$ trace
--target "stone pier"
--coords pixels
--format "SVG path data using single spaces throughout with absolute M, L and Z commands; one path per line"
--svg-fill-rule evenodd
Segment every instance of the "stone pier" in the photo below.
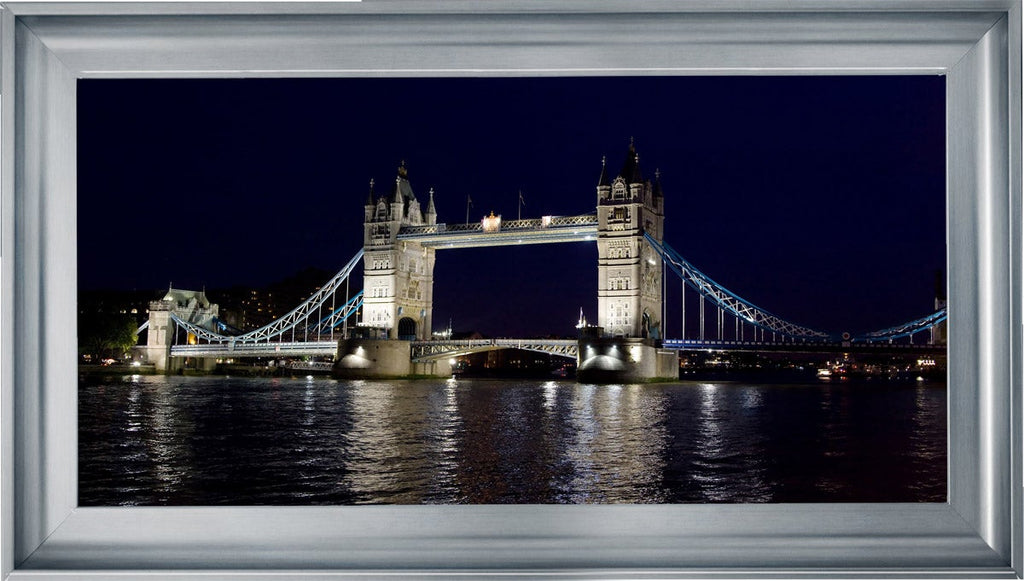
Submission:
M 397 339 L 360 339 L 341 339 L 333 372 L 334 377 L 351 379 L 360 378 L 392 378 L 419 375 L 447 377 L 452 376 L 452 368 L 447 358 L 422 362 L 411 362 L 411 342 Z
M 664 380 L 679 379 L 678 351 L 658 348 L 651 340 L 615 337 L 581 337 L 579 344 L 579 351 L 577 369 L 577 381 L 584 383 L 635 383 L 653 380 Z

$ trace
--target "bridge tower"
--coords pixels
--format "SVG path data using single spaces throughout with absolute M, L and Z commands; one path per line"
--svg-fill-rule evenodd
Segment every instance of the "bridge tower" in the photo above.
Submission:
M 659 255 L 644 239 L 645 232 L 660 242 L 663 236 L 664 208 L 660 177 L 657 173 L 654 182 L 644 180 L 641 174 L 638 154 L 632 140 L 620 173 L 611 180 L 604 159 L 597 189 L 598 235 L 598 326 L 603 328 L 604 335 L 612 337 L 662 339 L 662 287 L 663 265 Z
M 380 338 L 415 340 L 429 339 L 431 335 L 433 273 L 435 261 L 435 250 L 411 241 L 396 241 L 401 226 L 433 225 L 437 222 L 432 189 L 427 208 L 423 213 L 409 182 L 407 169 L 404 160 L 399 167 L 394 187 L 389 195 L 376 197 L 373 180 L 364 207 L 364 296 L 363 316 L 359 326 L 375 329 Z
M 149 325 L 146 344 L 143 348 L 145 359 L 154 365 L 157 371 L 171 371 L 180 367 L 182 360 L 171 360 L 170 352 L 177 326 L 171 319 L 172 314 L 185 321 L 210 329 L 215 329 L 214 319 L 218 317 L 219 307 L 207 299 L 205 292 L 180 289 L 169 288 L 164 297 L 149 303 Z M 215 359 L 203 359 L 199 362 L 205 368 L 212 369 L 215 364 Z
M 663 236 L 664 208 L 660 177 L 656 172 L 654 183 L 642 178 L 637 151 L 631 140 L 624 164 L 616 177 L 611 179 L 604 159 L 597 188 L 598 306 L 597 329 L 585 328 L 581 333 L 578 350 L 577 380 L 597 383 L 642 381 L 658 378 L 679 378 L 677 352 L 661 349 L 663 300 L 662 284 L 663 262 L 658 254 L 645 239 L 645 233 L 660 242 Z

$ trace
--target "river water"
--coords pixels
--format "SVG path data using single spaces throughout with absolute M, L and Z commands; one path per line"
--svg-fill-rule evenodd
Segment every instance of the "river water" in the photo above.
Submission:
M 933 382 L 904 385 L 832 383 L 755 385 L 739 382 L 684 382 L 665 384 L 595 386 L 566 381 L 498 380 L 418 381 L 339 381 L 321 378 L 263 378 L 129 376 L 82 380 L 79 399 L 79 501 L 82 506 L 131 505 L 248 505 L 477 503 L 942 502 L 946 497 L 946 387 Z

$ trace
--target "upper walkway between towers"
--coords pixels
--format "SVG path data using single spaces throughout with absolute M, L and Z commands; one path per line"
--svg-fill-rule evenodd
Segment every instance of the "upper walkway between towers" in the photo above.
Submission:
M 525 244 L 554 243 L 595 240 L 598 232 L 598 217 L 594 213 L 574 216 L 544 216 L 539 218 L 514 220 L 502 222 L 501 217 L 492 215 L 480 221 L 461 224 L 448 224 L 442 223 L 430 225 L 404 226 L 399 230 L 396 239 L 400 241 L 414 241 L 425 247 L 442 249 Z

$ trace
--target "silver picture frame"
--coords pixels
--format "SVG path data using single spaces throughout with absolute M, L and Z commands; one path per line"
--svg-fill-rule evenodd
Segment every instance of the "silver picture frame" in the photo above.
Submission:
M 441 577 L 476 578 L 639 578 L 796 577 L 1013 578 L 1022 575 L 1021 442 L 1021 0 L 516 0 L 488 3 L 459 0 L 367 0 L 363 2 L 294 4 L 7 2 L 0 11 L 0 420 L 1 579 L 300 579 Z M 947 503 L 606 506 L 450 506 L 99 508 L 77 507 L 76 240 L 76 79 L 84 78 L 354 76 L 599 75 L 740 75 L 927 74 L 947 77 L 947 216 L 949 316 L 949 495 Z

